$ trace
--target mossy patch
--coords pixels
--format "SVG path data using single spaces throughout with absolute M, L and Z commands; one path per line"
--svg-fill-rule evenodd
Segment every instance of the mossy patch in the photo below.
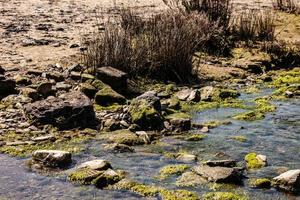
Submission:
M 98 177 L 103 173 L 103 171 L 99 171 L 91 169 L 87 167 L 85 168 L 78 169 L 72 172 L 68 175 L 68 179 L 73 182 L 76 182 L 85 185 L 92 184 L 92 181 Z
M 130 190 L 145 197 L 154 196 L 158 195 L 158 193 L 163 189 L 160 187 L 154 186 L 141 184 L 138 184 L 134 185 L 134 186 L 130 188 Z
M 204 200 L 248 200 L 248 198 L 246 196 L 230 192 L 212 192 L 208 193 L 203 196 Z
M 244 92 L 248 94 L 259 93 L 260 91 L 260 89 L 256 86 L 250 86 L 252 87 L 248 87 L 244 89 Z
M 166 116 L 167 119 L 191 119 L 191 115 L 187 113 L 181 112 L 176 112 L 174 113 L 173 113 L 169 115 Z
M 109 133 L 112 135 L 109 138 L 110 141 L 116 143 L 128 145 L 130 146 L 139 145 L 145 144 L 144 140 L 136 135 L 136 134 L 128 130 L 119 130 Z
M 258 169 L 263 167 L 267 164 L 266 163 L 262 161 L 257 158 L 257 154 L 253 152 L 254 153 L 250 153 L 245 156 L 245 160 L 247 164 L 247 168 L 250 169 Z
M 94 104 L 94 110 L 97 112 L 104 111 L 108 111 L 115 112 L 119 109 L 122 108 L 122 105 L 117 104 L 113 104 L 108 106 L 103 106 L 96 104 Z
M 247 137 L 246 136 L 238 135 L 237 136 L 233 136 L 229 138 L 240 142 L 247 142 Z
M 252 179 L 250 180 L 250 184 L 252 187 L 263 188 L 270 188 L 271 186 L 271 181 L 269 179 L 265 178 L 261 178 L 259 179 Z
M 184 173 L 183 172 L 182 176 L 177 179 L 176 184 L 177 186 L 182 187 L 193 187 L 197 185 L 201 185 L 207 183 L 207 182 L 204 178 L 197 174 L 191 171 L 189 171 Z
M 200 200 L 200 198 L 197 193 L 186 190 L 175 190 L 171 191 L 167 190 L 162 190 L 160 193 L 161 196 L 163 200 L 195 200 Z
M 179 175 L 183 173 L 185 171 L 190 168 L 190 166 L 182 164 L 178 164 L 180 165 L 168 165 L 164 167 L 161 169 L 160 169 L 159 173 L 159 177 L 160 179 L 164 179 L 172 175 Z
M 185 140 L 188 141 L 200 141 L 206 138 L 208 136 L 204 134 L 191 134 L 193 135 L 189 135 L 185 137 Z
M 209 121 L 202 124 L 204 127 L 207 127 L 211 129 L 214 128 L 218 127 L 218 126 L 231 124 L 231 122 L 229 121 L 220 121 L 216 120 L 214 121 Z

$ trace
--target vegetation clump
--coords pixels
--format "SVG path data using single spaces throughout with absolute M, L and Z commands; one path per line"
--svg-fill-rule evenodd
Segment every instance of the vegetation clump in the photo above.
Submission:
M 230 192 L 211 192 L 204 195 L 204 200 L 248 200 L 248 198 L 246 196 Z
M 250 153 L 245 156 L 245 160 L 247 164 L 247 168 L 250 169 L 258 169 L 264 167 L 266 164 L 267 163 L 257 158 L 257 154 L 253 152 L 254 153 Z
M 159 178 L 164 179 L 172 175 L 179 175 L 183 173 L 185 171 L 190 168 L 188 165 L 181 164 L 179 165 L 168 165 L 164 167 L 161 170 L 160 168 L 159 174 Z
M 230 137 L 231 139 L 236 140 L 242 142 L 246 142 L 247 141 L 247 137 L 245 136 L 240 135 L 238 136 L 234 136 Z
M 258 179 L 254 179 L 250 180 L 250 185 L 254 187 L 261 188 L 270 188 L 271 186 L 271 181 L 269 179 L 265 178 L 260 178 Z
M 93 179 L 94 180 L 103 173 L 103 171 L 99 171 L 91 169 L 87 167 L 85 168 L 78 169 L 74 171 L 69 174 L 68 179 L 73 182 L 77 182 L 81 184 L 86 185 L 92 184 Z

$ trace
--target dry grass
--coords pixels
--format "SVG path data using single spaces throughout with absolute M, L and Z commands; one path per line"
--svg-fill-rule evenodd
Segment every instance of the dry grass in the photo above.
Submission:
M 296 14 L 300 14 L 300 2 L 297 2 L 297 0 L 274 0 L 273 3 L 274 8 L 277 10 L 283 11 L 284 12 Z
M 154 78 L 167 81 L 170 80 L 180 82 L 185 82 L 189 81 L 192 75 L 193 69 L 192 63 L 194 52 L 207 42 L 218 27 L 208 19 L 205 15 L 201 14 L 173 12 L 172 11 L 154 16 L 147 19 L 143 19 L 135 15 L 130 11 L 122 12 L 119 25 L 111 22 L 107 23 L 104 33 L 96 33 L 93 40 L 89 43 L 87 51 L 83 56 L 83 60 L 86 66 L 96 68 L 104 66 L 112 66 L 128 73 L 131 77 L 140 76 Z

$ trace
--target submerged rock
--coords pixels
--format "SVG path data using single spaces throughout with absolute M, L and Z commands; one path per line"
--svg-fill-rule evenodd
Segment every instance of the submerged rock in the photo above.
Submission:
M 52 150 L 36 150 L 32 155 L 32 157 L 33 161 L 43 165 L 43 166 L 50 167 L 62 167 L 68 165 L 72 162 L 72 157 L 71 153 L 66 151 Z
M 292 192 L 300 192 L 300 169 L 296 169 L 294 170 L 290 170 L 281 174 L 273 179 L 275 183 L 274 184 L 277 188 L 285 191 Z
M 24 105 L 24 111 L 29 120 L 30 120 L 35 124 L 51 124 L 61 129 L 67 129 L 77 127 L 87 127 L 95 125 L 95 113 L 93 109 L 93 106 L 89 98 L 79 92 L 73 92 L 64 94 L 56 98 L 54 97 L 50 97 L 44 100 L 33 102 L 35 103 Z
M 222 167 L 212 167 L 204 165 L 200 166 L 197 166 L 193 168 L 193 171 L 206 179 L 211 182 L 224 183 L 233 183 L 240 184 L 242 181 L 242 175 L 240 171 L 234 168 Z

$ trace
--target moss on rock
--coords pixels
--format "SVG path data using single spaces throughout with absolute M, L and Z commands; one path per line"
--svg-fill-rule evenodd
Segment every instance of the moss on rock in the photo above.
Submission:
M 208 193 L 203 196 L 204 200 L 248 200 L 248 198 L 246 196 L 230 192 L 212 192 Z
M 200 141 L 206 138 L 208 136 L 204 134 L 193 134 L 191 135 L 190 135 L 186 137 L 185 138 L 186 141 Z
M 76 182 L 85 185 L 92 184 L 92 181 L 96 179 L 98 177 L 103 173 L 103 171 L 99 171 L 91 169 L 87 167 L 83 168 L 81 168 L 76 170 L 72 172 L 68 175 L 68 179 L 73 182 Z
M 119 104 L 124 104 L 126 101 L 125 97 L 121 95 L 114 91 L 111 87 L 107 86 L 105 86 L 95 94 L 95 102 L 100 105 L 104 106 L 108 106 L 116 103 Z
M 161 196 L 163 200 L 195 200 L 199 200 L 200 198 L 197 193 L 186 190 L 175 190 L 171 191 L 167 190 L 162 190 L 160 193 Z
M 115 143 L 124 144 L 129 146 L 140 145 L 145 144 L 144 140 L 136 135 L 136 134 L 128 130 L 118 130 L 110 133 L 111 136 L 109 138 L 110 141 Z
M 161 170 L 160 168 L 159 174 L 159 178 L 164 179 L 172 175 L 179 175 L 183 173 L 185 171 L 190 168 L 188 165 L 180 164 L 178 165 L 168 165 L 164 167 Z
M 238 135 L 239 136 L 234 136 L 230 137 L 231 139 L 241 142 L 246 142 L 247 141 L 247 137 L 246 136 Z
M 247 168 L 250 169 L 258 169 L 263 167 L 267 164 L 266 163 L 257 158 L 257 154 L 253 152 L 254 153 L 250 153 L 245 156 L 245 160 L 247 164 Z
M 250 185 L 254 187 L 261 188 L 270 188 L 271 186 L 271 181 L 269 179 L 265 178 L 261 178 L 259 179 L 254 179 L 250 180 Z

